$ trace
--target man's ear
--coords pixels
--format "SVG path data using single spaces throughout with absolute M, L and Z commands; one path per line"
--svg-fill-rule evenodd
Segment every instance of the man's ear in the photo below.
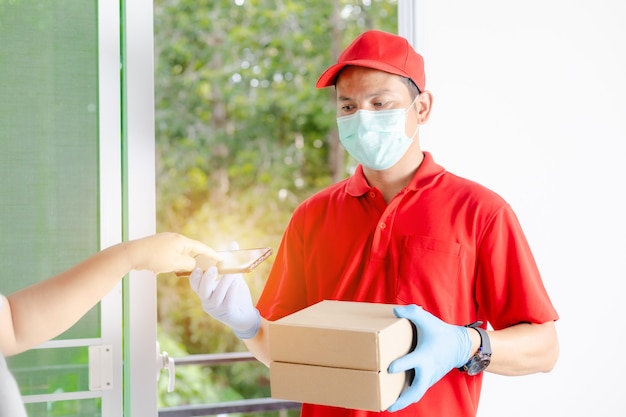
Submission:
M 416 104 L 417 112 L 417 121 L 419 125 L 424 124 L 428 121 L 433 102 L 433 96 L 431 92 L 426 90 L 419 94 Z

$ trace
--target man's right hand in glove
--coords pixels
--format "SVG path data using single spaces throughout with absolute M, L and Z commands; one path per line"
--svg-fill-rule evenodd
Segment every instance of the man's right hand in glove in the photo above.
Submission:
M 260 324 L 260 315 L 258 310 L 254 307 L 249 289 L 241 274 L 224 275 L 218 279 L 217 267 L 209 267 L 204 274 L 200 268 L 196 268 L 189 277 L 191 287 L 198 295 L 201 300 L 204 311 L 214 318 L 232 328 L 237 336 L 242 339 L 250 339 L 255 337 L 259 330 Z

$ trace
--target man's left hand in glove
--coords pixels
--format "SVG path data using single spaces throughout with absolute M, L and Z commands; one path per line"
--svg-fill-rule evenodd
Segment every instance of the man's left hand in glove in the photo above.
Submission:
M 412 383 L 387 410 L 391 412 L 400 410 L 420 400 L 427 390 L 444 376 L 452 369 L 462 367 L 469 359 L 472 347 L 472 341 L 466 327 L 448 324 L 419 307 L 414 305 L 393 308 L 396 317 L 409 319 L 415 326 L 417 333 L 417 345 L 413 351 L 391 363 L 388 369 L 390 373 L 404 372 L 410 370 L 414 370 L 414 377 Z

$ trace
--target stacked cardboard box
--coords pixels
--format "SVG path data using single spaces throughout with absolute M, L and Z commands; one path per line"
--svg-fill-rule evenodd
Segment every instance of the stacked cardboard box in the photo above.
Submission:
M 414 334 L 412 326 L 408 320 L 395 317 L 392 310 L 395 305 L 339 301 L 323 301 L 269 324 L 270 350 L 270 376 L 272 397 L 301 402 L 373 411 L 384 411 L 396 400 L 406 384 L 406 373 L 391 374 L 386 371 L 391 362 L 411 351 L 414 345 Z

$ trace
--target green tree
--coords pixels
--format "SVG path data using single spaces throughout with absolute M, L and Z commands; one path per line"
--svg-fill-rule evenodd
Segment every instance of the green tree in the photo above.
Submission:
M 362 31 L 372 28 L 396 32 L 397 2 L 377 0 L 324 0 L 315 2 L 254 0 L 155 0 L 157 180 L 157 220 L 159 230 L 175 230 L 204 241 L 218 250 L 234 239 L 242 246 L 277 246 L 292 211 L 306 196 L 348 175 L 346 159 L 336 137 L 334 89 L 317 90 L 314 85 L 320 74 L 335 61 L 340 50 Z M 246 349 L 230 331 L 203 313 L 186 280 L 164 275 L 158 283 L 160 339 L 167 338 L 190 353 L 238 351 Z M 228 391 L 228 398 L 268 396 L 267 370 L 256 363 L 212 370 L 207 382 Z M 271 259 L 246 278 L 255 298 L 260 293 L 271 264 Z M 182 402 L 199 402 L 192 398 L 178 398 Z

